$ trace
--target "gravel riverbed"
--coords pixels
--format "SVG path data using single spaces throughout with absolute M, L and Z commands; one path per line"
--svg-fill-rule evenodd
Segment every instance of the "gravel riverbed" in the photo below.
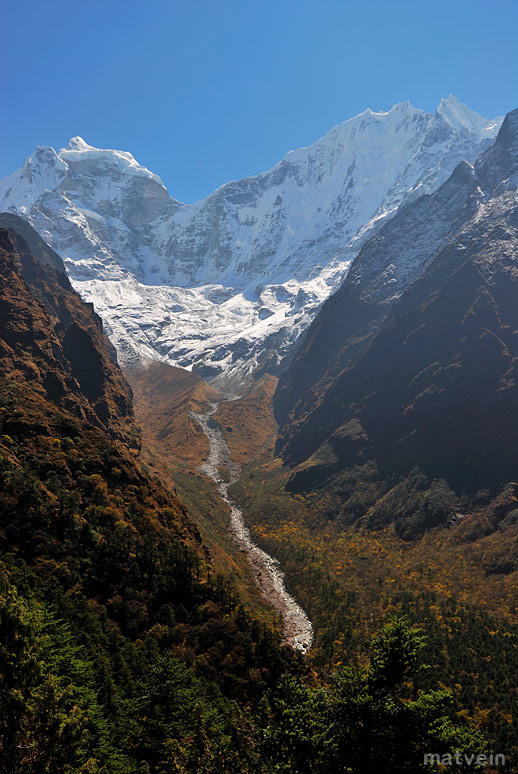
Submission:
M 277 559 L 271 556 L 254 543 L 245 524 L 242 511 L 229 495 L 229 488 L 240 478 L 240 466 L 231 460 L 228 445 L 218 424 L 210 418 L 217 410 L 219 403 L 213 403 L 205 413 L 190 412 L 192 417 L 198 422 L 209 442 L 210 449 L 208 459 L 199 469 L 214 481 L 222 498 L 231 508 L 230 530 L 234 539 L 241 549 L 248 555 L 256 580 L 264 595 L 268 600 L 281 614 L 283 619 L 285 640 L 294 648 L 304 653 L 308 651 L 311 646 L 313 638 L 313 628 L 311 622 L 303 609 L 287 591 L 284 582 L 284 574 Z M 224 481 L 220 474 L 220 468 L 225 468 L 229 473 L 228 481 Z

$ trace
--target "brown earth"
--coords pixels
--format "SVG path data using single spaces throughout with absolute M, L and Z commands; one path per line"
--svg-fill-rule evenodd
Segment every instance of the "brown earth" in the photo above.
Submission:
M 229 531 L 229 509 L 210 480 L 197 470 L 206 459 L 209 451 L 208 440 L 197 422 L 190 416 L 189 412 L 203 412 L 212 403 L 224 400 L 223 396 L 195 374 L 163 363 L 152 362 L 146 368 L 128 371 L 126 375 L 133 389 L 135 414 L 141 428 L 142 438 L 141 459 L 147 470 L 163 482 L 168 489 L 173 488 L 185 504 L 200 533 L 203 545 L 207 547 L 214 570 L 224 574 L 231 582 L 243 603 L 256 617 L 270 625 L 278 625 L 277 614 L 265 600 L 256 582 L 247 556 L 234 542 Z M 250 444 L 252 454 L 267 443 L 269 449 L 273 449 L 271 399 L 276 383 L 276 379 L 265 377 L 256 389 L 237 401 L 222 403 L 216 419 L 222 422 L 227 439 L 231 437 L 237 458 L 247 461 L 246 444 Z
M 144 368 L 127 370 L 125 375 L 133 388 L 135 413 L 141 428 L 143 439 L 147 447 L 184 468 L 197 468 L 206 457 L 209 450 L 207 439 L 196 422 L 189 416 L 189 411 L 201 411 L 210 403 L 221 399 L 221 394 L 196 374 L 159 362 L 152 362 Z
M 272 402 L 278 379 L 268 374 L 263 376 L 257 384 L 250 388 L 239 399 L 229 400 L 196 374 L 159 362 L 151 362 L 143 368 L 127 370 L 125 374 L 133 390 L 135 414 L 147 449 L 165 460 L 171 461 L 183 470 L 197 469 L 206 459 L 209 450 L 207 439 L 197 422 L 189 415 L 190 411 L 197 413 L 203 411 L 210 403 L 219 402 L 219 407 L 213 417 L 221 426 L 232 455 L 232 459 L 240 465 L 247 464 L 258 457 L 271 454 L 274 448 L 277 426 L 273 415 Z
M 240 465 L 244 465 L 259 457 L 273 453 L 277 430 L 277 424 L 273 415 L 272 400 L 278 381 L 276 377 L 266 373 L 261 379 L 257 385 L 250 389 L 239 399 L 220 403 L 218 410 L 212 417 L 221 425 L 226 440 L 230 448 L 232 459 Z

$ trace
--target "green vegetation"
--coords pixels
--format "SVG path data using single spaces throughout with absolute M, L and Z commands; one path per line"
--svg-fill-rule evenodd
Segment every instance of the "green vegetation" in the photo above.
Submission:
M 213 494 L 186 473 L 181 482 L 201 531 L 172 487 L 148 475 L 136 457 L 138 445 L 127 386 L 108 354 L 100 325 L 59 272 L 36 260 L 22 240 L 16 250 L 4 230 L 1 247 L 0 428 L 0 774 L 304 774 L 420 771 L 424 753 L 485 750 L 481 730 L 489 743 L 506 744 L 513 736 L 504 730 L 518 718 L 512 683 L 517 667 L 517 638 L 506 617 L 516 600 L 516 494 L 512 484 L 491 501 L 481 492 L 479 509 L 468 520 L 452 510 L 449 491 L 442 481 L 424 481 L 419 473 L 400 486 L 381 481 L 373 468 L 354 469 L 316 496 L 289 495 L 275 466 L 254 468 L 235 490 L 245 502 L 258 539 L 285 562 L 288 581 L 316 623 L 317 641 L 309 662 L 284 645 L 258 597 L 241 595 L 250 574 L 220 540 L 226 518 L 221 508 L 209 519 Z M 400 530 L 393 531 L 385 516 L 395 507 L 404 517 Z M 498 619 L 481 612 L 483 602 L 501 603 Z M 476 591 L 474 567 L 484 574 L 485 589 Z M 411 521 L 416 513 L 424 514 L 425 523 Z
M 144 474 L 126 450 L 101 431 L 48 402 L 15 379 L 0 384 L 0 497 L 2 562 L 0 580 L 0 734 L 2 774 L 158 774 L 320 772 L 332 770 L 365 774 L 365 763 L 357 751 L 365 742 L 360 733 L 368 719 L 388 732 L 372 736 L 369 748 L 373 766 L 382 759 L 396 771 L 393 744 L 401 744 L 397 766 L 412 766 L 432 744 L 436 750 L 479 744 L 479 737 L 455 711 L 451 693 L 419 688 L 418 653 L 424 650 L 420 634 L 404 622 L 394 622 L 375 639 L 370 664 L 364 657 L 357 666 L 339 669 L 332 677 L 310 671 L 301 659 L 280 643 L 278 633 L 246 613 L 228 580 L 214 572 L 196 530 L 175 495 Z
M 391 620 L 372 641 L 369 666 L 352 666 L 336 671 L 328 688 L 308 689 L 293 677 L 284 677 L 272 698 L 270 705 L 272 723 L 266 728 L 264 747 L 266 755 L 276 763 L 275 771 L 323 774 L 332 771 L 345 774 L 363 774 L 381 771 L 391 774 L 411 774 L 429 770 L 423 763 L 424 753 L 431 750 L 441 753 L 459 750 L 468 753 L 480 753 L 484 748 L 483 738 L 478 731 L 456 718 L 452 693 L 444 689 L 427 692 L 417 690 L 417 676 L 426 667 L 419 661 L 425 642 L 420 630 L 411 628 L 405 620 L 396 618 Z
M 518 665 L 517 593 L 518 589 L 517 556 L 516 485 L 507 485 L 495 498 L 483 491 L 470 501 L 452 497 L 446 485 L 440 480 L 430 482 L 416 470 L 408 478 L 382 490 L 374 466 L 343 472 L 335 485 L 304 494 L 286 492 L 287 473 L 275 460 L 249 466 L 232 492 L 242 505 L 256 542 L 280 559 L 286 571 L 286 583 L 309 614 L 315 626 L 315 643 L 308 660 L 319 670 L 350 663 L 356 658 L 366 659 L 365 643 L 393 615 L 405 615 L 412 624 L 423 628 L 426 634 L 425 659 L 431 668 L 418 676 L 418 685 L 429 692 L 439 685 L 452 690 L 460 713 L 473 718 L 491 749 L 506 753 L 512 762 L 518 755 L 518 703 L 514 684 Z
M 143 473 L 127 453 L 104 433 L 52 405 L 14 381 L 0 385 L 2 425 L 0 467 L 1 545 L 4 586 L 2 696 L 2 760 L 12 760 L 11 772 L 101 771 L 105 772 L 172 771 L 219 770 L 215 761 L 240 759 L 237 771 L 247 771 L 247 730 L 254 707 L 285 672 L 301 672 L 299 661 L 279 643 L 279 634 L 245 614 L 225 577 L 214 573 L 196 532 L 177 498 Z
M 472 727 L 455 719 L 452 696 L 448 691 L 417 692 L 415 678 L 421 668 L 418 657 L 424 646 L 422 635 L 403 620 L 393 620 L 373 641 L 369 668 L 351 667 L 337 671 L 329 688 L 308 687 L 302 680 L 286 673 L 262 695 L 260 702 L 240 705 L 225 698 L 216 685 L 200 678 L 153 636 L 131 647 L 105 649 L 103 665 L 96 663 L 85 644 L 78 645 L 69 625 L 29 593 L 24 599 L 7 579 L 9 574 L 2 566 L 0 602 L 1 647 L 0 652 L 0 713 L 2 772 L 13 774 L 40 772 L 122 772 L 301 772 L 343 772 L 363 774 L 382 764 L 385 772 L 425 771 L 421 764 L 425 751 L 484 750 L 483 740 Z M 125 653 L 125 693 L 115 683 L 110 661 L 120 662 Z

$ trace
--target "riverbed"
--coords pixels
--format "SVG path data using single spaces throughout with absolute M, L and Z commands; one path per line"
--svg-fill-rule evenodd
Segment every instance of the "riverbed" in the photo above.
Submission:
M 303 609 L 288 592 L 285 587 L 284 574 L 278 561 L 254 543 L 245 524 L 242 511 L 229 494 L 229 487 L 238 481 L 240 476 L 240 466 L 231 460 L 229 447 L 219 426 L 211 417 L 218 409 L 218 403 L 212 403 L 205 413 L 189 413 L 198 422 L 209 442 L 209 454 L 207 460 L 199 469 L 214 481 L 222 498 L 229 506 L 231 510 L 229 528 L 233 538 L 241 550 L 247 554 L 257 582 L 264 596 L 282 616 L 284 639 L 295 649 L 303 653 L 308 652 L 313 640 L 313 628 L 311 622 Z M 220 473 L 221 468 L 228 471 L 228 480 L 223 480 Z

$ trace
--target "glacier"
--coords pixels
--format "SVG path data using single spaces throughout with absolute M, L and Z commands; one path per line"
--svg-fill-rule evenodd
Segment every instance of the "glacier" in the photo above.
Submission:
M 86 301 L 92 302 L 118 352 L 121 363 L 129 368 L 151 359 L 194 370 L 220 384 L 241 384 L 266 368 L 274 373 L 328 296 L 340 285 L 360 248 L 399 207 L 437 189 L 461 160 L 473 161 L 495 138 L 503 118 L 484 119 L 450 94 L 432 115 L 404 101 L 385 113 L 368 110 L 336 126 L 313 144 L 290 152 L 270 170 L 241 180 L 229 182 L 195 204 L 185 204 L 170 196 L 160 177 L 143 167 L 128 152 L 94 148 L 77 136 L 62 150 L 39 146 L 19 170 L 0 182 L 0 209 L 24 216 L 63 259 L 73 285 Z

